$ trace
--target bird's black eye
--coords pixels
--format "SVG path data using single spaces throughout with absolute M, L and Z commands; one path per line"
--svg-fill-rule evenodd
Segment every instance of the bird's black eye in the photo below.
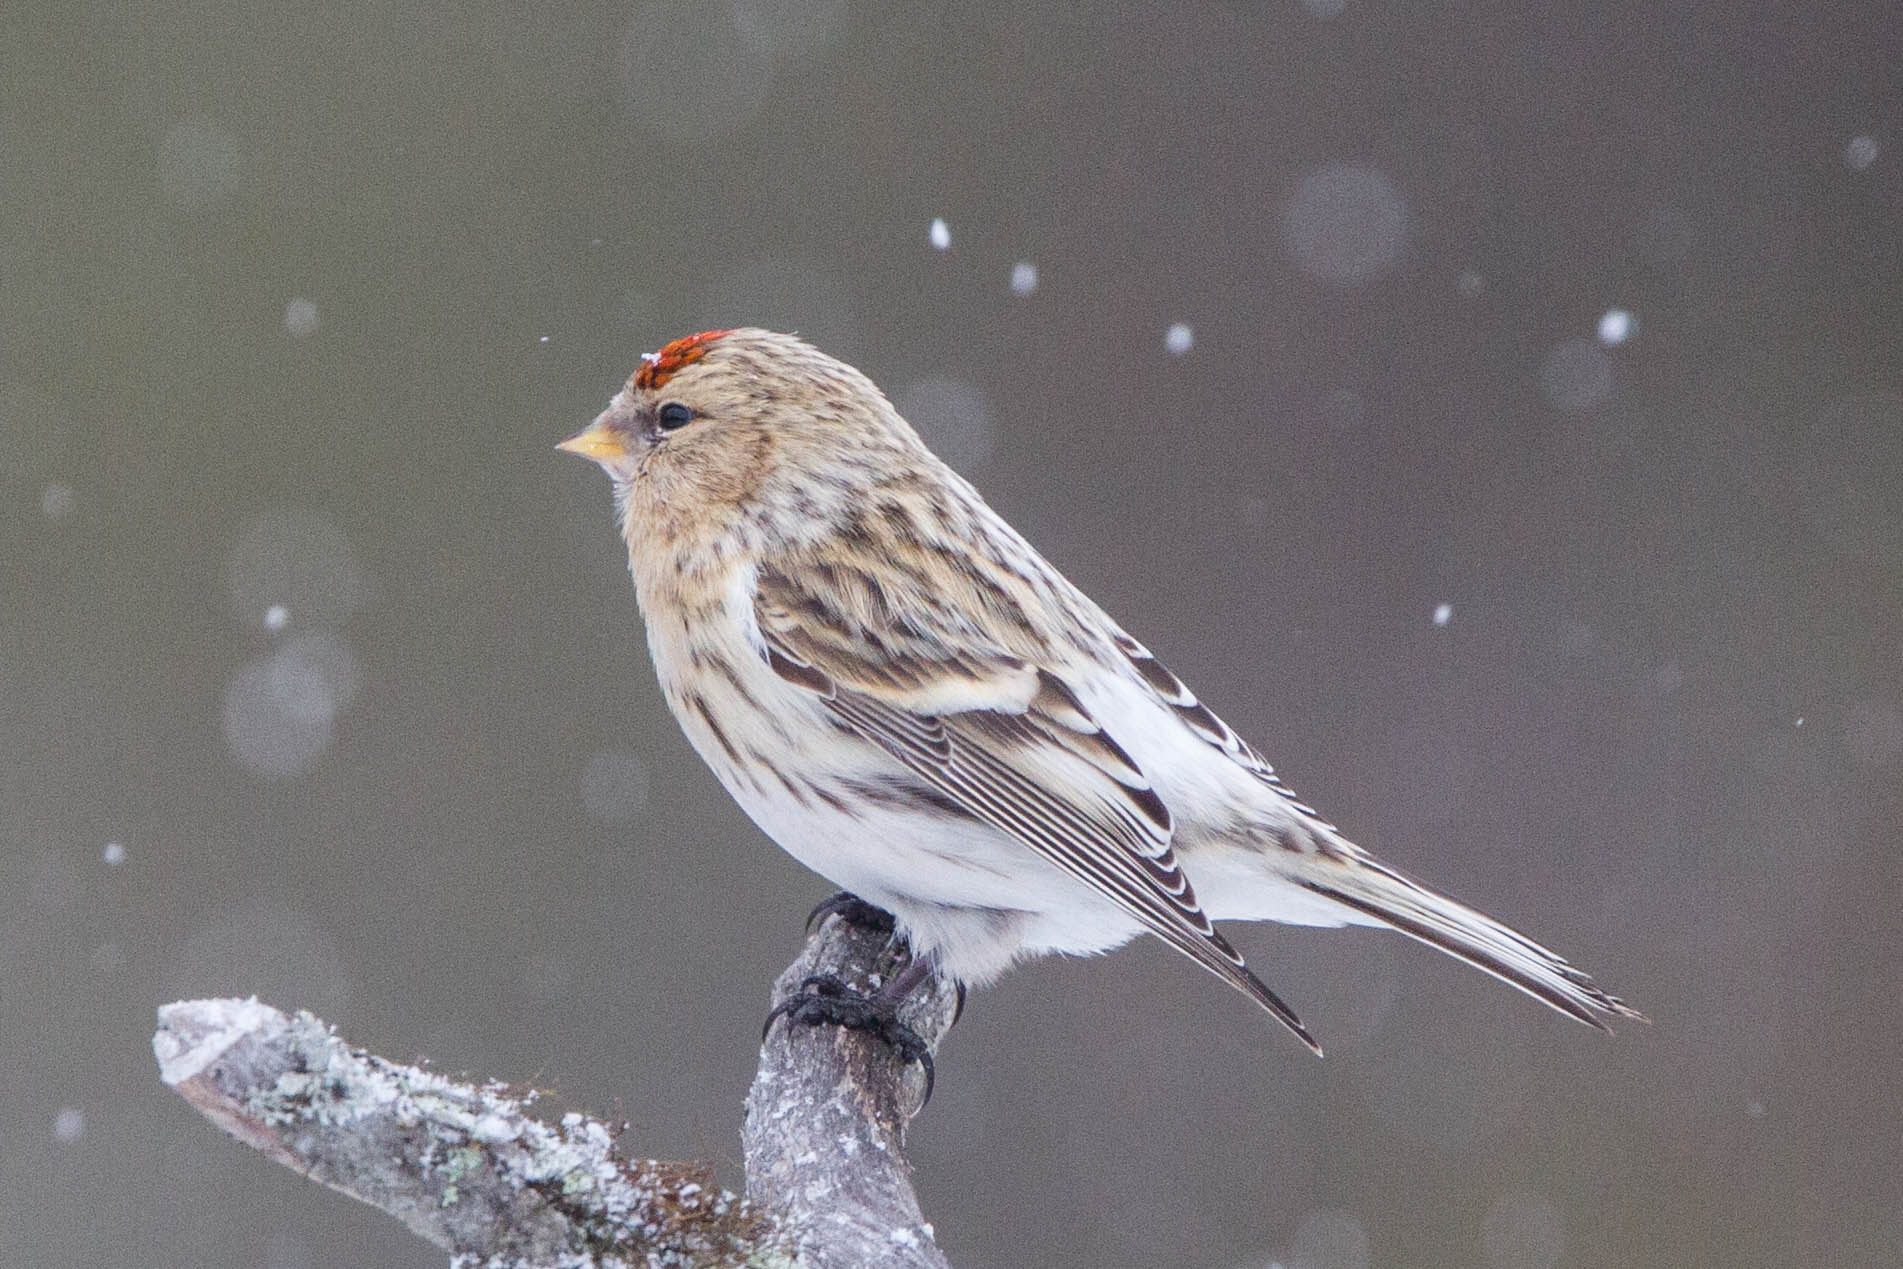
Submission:
M 692 421 L 695 416 L 694 412 L 689 406 L 677 401 L 664 403 L 659 409 L 657 419 L 660 428 L 664 431 L 672 431 L 677 430 Z

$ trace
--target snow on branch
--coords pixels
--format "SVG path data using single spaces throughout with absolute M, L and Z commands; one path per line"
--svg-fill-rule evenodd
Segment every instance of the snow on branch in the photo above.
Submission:
M 154 1045 L 162 1080 L 225 1131 L 280 1163 L 393 1215 L 419 1236 L 452 1253 L 456 1269 L 784 1266 L 811 1269 L 877 1264 L 908 1269 L 947 1269 L 918 1206 L 902 1151 L 904 1126 L 923 1091 L 918 1068 L 902 1064 L 882 1041 L 833 1027 L 774 1027 L 762 1047 L 743 1135 L 748 1171 L 747 1198 L 722 1191 L 706 1165 L 627 1160 L 616 1151 L 610 1126 L 573 1112 L 554 1125 L 529 1113 L 531 1100 L 500 1084 L 474 1085 L 354 1050 L 308 1012 L 291 1017 L 253 999 L 185 1001 L 161 1007 Z M 811 975 L 829 974 L 864 988 L 896 971 L 905 956 L 883 936 L 831 917 L 817 929 L 775 988 L 784 997 Z M 938 984 L 918 992 L 906 1019 L 932 1048 L 949 1026 L 955 1009 L 950 988 Z

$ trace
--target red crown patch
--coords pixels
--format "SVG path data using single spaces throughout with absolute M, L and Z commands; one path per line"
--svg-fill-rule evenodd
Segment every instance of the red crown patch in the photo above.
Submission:
M 713 342 L 732 332 L 729 330 L 712 330 L 698 333 L 671 342 L 657 352 L 642 355 L 642 363 L 634 377 L 634 387 L 645 390 L 658 389 L 683 368 L 703 358 Z

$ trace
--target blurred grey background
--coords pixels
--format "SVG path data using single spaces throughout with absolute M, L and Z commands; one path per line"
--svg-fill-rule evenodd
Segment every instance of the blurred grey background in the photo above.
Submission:
M 1893 3 L 1213 3 L 1167 7 L 713 3 L 685 5 L 22 3 L 0 25 L 0 1265 L 432 1266 L 442 1260 L 387 1218 L 305 1182 L 223 1137 L 159 1085 L 147 1044 L 159 1002 L 237 992 L 316 1010 L 373 1050 L 554 1089 L 559 1103 L 629 1119 L 636 1151 L 715 1160 L 736 1183 L 739 1115 L 769 986 L 827 887 L 748 825 L 679 738 L 654 687 L 602 475 L 550 448 L 603 405 L 645 349 L 710 325 L 793 327 L 871 372 L 996 505 L 1364 844 L 1554 944 L 1657 1019 L 1607 1040 L 1395 935 L 1240 927 L 1235 939 L 1329 1046 L 1317 1063 L 1238 997 L 1158 946 L 1028 967 L 973 998 L 910 1140 L 927 1211 L 958 1266 L 1881 1265 L 1903 1260 L 1899 1071 L 1903 796 L 1903 43 Z

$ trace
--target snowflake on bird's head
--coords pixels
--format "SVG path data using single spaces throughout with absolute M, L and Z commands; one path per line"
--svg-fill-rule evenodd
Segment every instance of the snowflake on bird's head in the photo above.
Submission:
M 657 352 L 642 355 L 642 363 L 634 378 L 635 387 L 645 390 L 658 389 L 682 369 L 705 356 L 711 343 L 731 333 L 731 330 L 710 330 L 691 335 L 671 342 Z

